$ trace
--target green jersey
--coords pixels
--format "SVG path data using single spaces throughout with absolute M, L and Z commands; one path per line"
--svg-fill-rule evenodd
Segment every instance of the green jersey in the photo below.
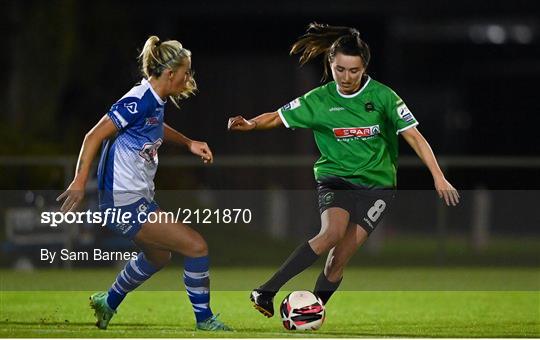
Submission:
M 312 129 L 321 156 L 314 166 L 315 179 L 319 179 L 328 176 L 338 176 L 346 179 L 353 183 L 369 187 L 396 187 L 396 177 L 398 150 L 398 134 L 419 124 L 399 96 L 390 88 L 368 77 L 365 83 L 359 91 L 351 95 L 344 95 L 338 91 L 337 84 L 333 81 L 315 89 L 285 105 L 278 112 L 285 126 L 289 128 L 307 128 Z

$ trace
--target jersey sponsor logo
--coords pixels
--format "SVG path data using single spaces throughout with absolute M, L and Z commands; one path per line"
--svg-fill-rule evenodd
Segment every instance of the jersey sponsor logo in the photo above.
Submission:
M 157 125 L 159 124 L 159 120 L 158 117 L 149 117 L 147 118 L 146 119 L 146 125 Z
M 124 106 L 131 114 L 134 114 L 138 112 L 137 109 L 137 102 L 133 102 L 129 103 L 125 103 Z
M 139 154 L 146 162 L 152 165 L 156 166 L 158 161 L 158 149 L 162 143 L 162 139 L 160 138 L 153 143 L 145 143 L 142 148 Z
M 283 111 L 292 110 L 301 106 L 300 100 L 298 98 L 285 105 L 280 109 Z
M 406 122 L 410 122 L 414 120 L 414 117 L 411 112 L 405 104 L 403 103 L 397 107 L 397 112 L 401 119 L 402 119 Z
M 372 137 L 377 135 L 380 133 L 380 129 L 379 125 L 373 125 L 375 126 L 363 127 L 339 128 L 333 128 L 334 136 L 338 139 L 353 138 L 357 137 L 362 138 Z
M 338 111 L 342 111 L 346 109 L 342 107 L 333 107 L 328 110 L 331 112 Z

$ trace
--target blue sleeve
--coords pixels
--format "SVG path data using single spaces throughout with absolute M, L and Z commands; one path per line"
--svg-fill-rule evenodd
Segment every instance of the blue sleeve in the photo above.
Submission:
M 113 105 L 107 114 L 115 125 L 118 130 L 122 130 L 131 125 L 132 125 L 139 119 L 143 116 L 143 102 L 141 99 L 134 97 L 127 97 L 122 99 Z

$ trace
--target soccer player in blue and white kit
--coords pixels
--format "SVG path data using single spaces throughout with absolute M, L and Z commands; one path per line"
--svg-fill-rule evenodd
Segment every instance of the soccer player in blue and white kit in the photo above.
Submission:
M 74 179 L 66 191 L 59 196 L 57 200 L 65 199 L 61 208 L 63 212 L 75 210 L 83 198 L 91 164 L 99 148 L 103 144 L 98 170 L 100 198 L 100 210 L 115 209 L 123 214 L 129 211 L 133 217 L 130 223 L 108 223 L 106 227 L 133 241 L 142 250 L 137 257 L 129 261 L 119 274 L 108 292 L 97 292 L 90 297 L 90 303 L 95 312 L 97 328 L 105 329 L 124 297 L 166 265 L 174 252 L 185 256 L 184 283 L 195 313 L 197 330 L 231 330 L 217 318 L 210 308 L 209 273 L 209 264 L 207 244 L 200 234 L 184 224 L 167 221 L 152 223 L 140 218 L 151 212 L 160 212 L 159 208 L 154 199 L 154 178 L 158 164 L 158 149 L 162 142 L 170 142 L 185 146 L 194 154 L 201 157 L 205 163 L 211 163 L 214 157 L 206 142 L 193 141 L 164 123 L 164 109 L 167 97 L 177 106 L 179 100 L 189 97 L 197 88 L 191 72 L 191 52 L 183 47 L 181 43 L 175 40 L 161 42 L 157 36 L 151 36 L 146 42 L 139 57 L 144 78 L 115 104 L 105 116 L 86 134 L 79 156 Z

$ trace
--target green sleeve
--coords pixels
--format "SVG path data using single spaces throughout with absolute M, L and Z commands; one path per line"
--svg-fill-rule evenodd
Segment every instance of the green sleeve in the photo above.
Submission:
M 307 94 L 294 100 L 287 104 L 282 107 L 277 111 L 280 117 L 284 124 L 288 128 L 312 128 L 314 119 L 314 111 Z
M 418 122 L 401 98 L 392 90 L 388 89 L 386 96 L 386 113 L 395 130 L 396 134 L 398 134 L 419 124 Z

